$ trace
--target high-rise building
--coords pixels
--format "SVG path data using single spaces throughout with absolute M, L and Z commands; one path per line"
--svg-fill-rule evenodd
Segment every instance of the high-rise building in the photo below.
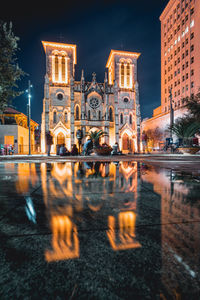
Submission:
M 200 0 L 170 0 L 160 17 L 161 25 L 161 112 L 168 112 L 170 108 L 169 99 L 169 90 L 172 89 L 172 97 L 174 101 L 174 108 L 175 110 L 185 105 L 185 98 L 198 93 L 200 90 Z
M 172 104 L 174 112 L 174 121 L 178 118 L 183 116 L 187 111 L 185 106 L 187 102 L 187 98 L 200 93 L 200 0 L 170 0 L 160 16 L 161 26 L 161 105 L 155 109 L 154 109 L 152 118 L 146 119 L 141 123 L 141 131 L 156 130 L 160 131 L 162 133 L 155 144 L 148 150 L 150 151 L 154 148 L 162 148 L 165 142 L 165 138 L 169 136 L 170 114 L 170 92 L 171 90 Z

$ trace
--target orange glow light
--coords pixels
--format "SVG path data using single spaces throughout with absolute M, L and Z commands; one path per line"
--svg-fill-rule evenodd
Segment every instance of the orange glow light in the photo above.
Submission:
M 77 62 L 76 49 L 76 45 L 74 44 L 72 44 L 58 43 L 54 42 L 42 41 L 42 43 L 46 54 L 46 47 L 48 46 L 53 47 L 70 49 L 70 47 L 73 51 L 74 63 L 75 65 Z
M 125 56 L 134 57 L 138 59 L 141 54 L 142 53 L 133 52 L 125 51 L 115 50 L 111 50 L 106 66 L 106 68 L 109 68 L 111 62 L 113 58 L 113 55 L 118 55 Z

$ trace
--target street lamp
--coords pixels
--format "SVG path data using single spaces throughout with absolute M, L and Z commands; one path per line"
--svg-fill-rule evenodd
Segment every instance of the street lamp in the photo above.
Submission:
M 33 86 L 31 84 L 30 79 L 28 82 L 28 89 L 26 90 L 28 97 L 27 112 L 28 116 L 28 120 L 29 136 L 29 155 L 31 155 L 31 128 L 30 124 L 31 118 L 31 89 Z
M 172 97 L 172 90 L 170 87 L 169 92 L 170 107 L 170 137 L 172 140 L 172 128 L 174 124 L 174 112 L 172 102 L 173 104 Z

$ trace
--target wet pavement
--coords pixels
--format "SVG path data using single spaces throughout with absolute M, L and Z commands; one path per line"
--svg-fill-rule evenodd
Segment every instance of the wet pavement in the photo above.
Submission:
M 200 299 L 200 294 L 200 169 L 197 164 L 159 163 L 129 161 L 111 162 L 51 162 L 42 162 L 0 163 L 0 299 L 165 299 Z

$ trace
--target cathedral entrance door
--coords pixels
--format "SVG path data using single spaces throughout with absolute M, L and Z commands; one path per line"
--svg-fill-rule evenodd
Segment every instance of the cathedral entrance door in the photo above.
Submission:
M 127 151 L 129 150 L 129 137 L 126 133 L 123 135 L 122 142 L 122 150 Z
M 57 145 L 60 145 L 65 144 L 65 138 L 63 133 L 61 131 L 57 136 Z

